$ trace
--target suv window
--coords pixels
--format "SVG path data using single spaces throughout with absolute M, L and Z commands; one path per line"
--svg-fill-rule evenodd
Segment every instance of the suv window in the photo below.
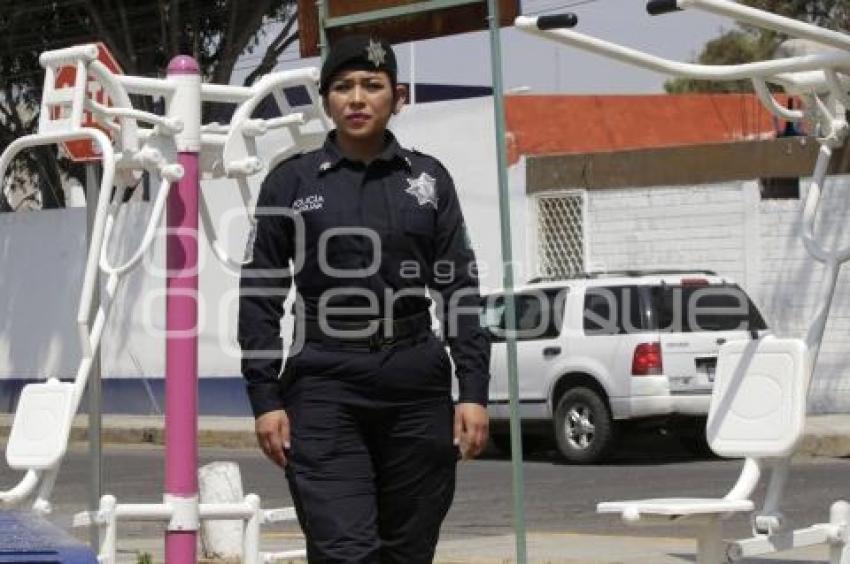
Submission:
M 515 294 L 515 307 L 517 316 L 516 325 L 516 340 L 552 339 L 559 335 L 563 321 L 565 300 L 569 288 L 532 291 Z M 492 342 L 505 342 L 506 329 L 504 297 L 500 295 L 495 295 L 487 298 L 481 316 L 481 324 L 490 331 Z
M 655 320 L 654 326 L 663 331 L 674 332 L 725 331 L 741 330 L 746 331 L 763 330 L 768 327 L 757 308 L 742 289 L 736 285 L 708 285 L 696 286 L 664 285 L 650 288 Z
M 583 328 L 586 335 L 597 336 L 625 334 L 646 331 L 649 327 L 645 295 L 645 290 L 637 286 L 609 286 L 607 287 L 587 287 L 585 293 L 583 316 Z

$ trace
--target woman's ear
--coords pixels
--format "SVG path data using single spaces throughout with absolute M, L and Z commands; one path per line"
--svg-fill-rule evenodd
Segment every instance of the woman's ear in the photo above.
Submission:
M 407 100 L 408 91 L 406 85 L 398 84 L 395 86 L 394 97 L 393 114 L 398 114 L 402 108 L 405 104 Z

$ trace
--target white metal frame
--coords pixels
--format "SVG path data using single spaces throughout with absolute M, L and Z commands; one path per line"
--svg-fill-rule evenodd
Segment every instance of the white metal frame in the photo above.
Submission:
M 167 79 L 155 79 L 114 74 L 98 60 L 97 46 L 83 45 L 43 53 L 40 58 L 45 74 L 38 133 L 15 139 L 0 156 L 0 178 L 4 177 L 13 158 L 24 149 L 89 138 L 101 152 L 103 170 L 90 247 L 88 252 L 77 317 L 82 356 L 72 385 L 53 379 L 27 386 L 35 399 L 16 414 L 6 456 L 26 474 L 16 486 L 0 493 L 0 507 L 19 505 L 34 497 L 32 508 L 44 514 L 52 511 L 49 500 L 68 441 L 72 419 L 78 408 L 121 278 L 137 266 L 151 245 L 160 224 L 170 186 L 182 177 L 183 169 L 176 161 L 175 135 L 184 129 L 179 111 L 200 113 L 200 108 L 185 108 L 174 102 L 176 86 Z M 273 164 L 297 151 L 317 146 L 331 127 L 321 107 L 316 68 L 268 74 L 251 88 L 208 84 L 201 85 L 201 101 L 231 103 L 238 106 L 229 124 L 205 124 L 199 133 L 202 172 L 208 177 L 227 177 L 236 180 L 249 222 L 253 224 L 253 209 L 247 177 L 269 169 L 257 154 L 257 139 L 273 130 L 288 129 L 290 143 L 284 143 L 270 160 Z M 93 515 L 85 512 L 74 518 L 77 525 L 96 523 L 104 529 L 100 561 L 115 563 L 118 520 L 151 520 L 197 528 L 199 519 L 241 519 L 245 522 L 243 562 L 256 563 L 304 555 L 302 550 L 272 555 L 259 552 L 260 524 L 295 519 L 293 508 L 262 510 L 258 496 L 251 494 L 238 504 L 200 504 L 198 500 L 166 499 L 160 504 L 119 504 L 110 494 L 102 497 L 100 510 Z M 120 235 L 114 232 L 115 220 L 126 190 L 137 183 L 145 170 L 161 181 L 140 245 L 122 264 L 112 264 L 108 256 L 109 242 Z M 220 243 L 202 190 L 200 208 L 202 224 L 213 251 L 226 268 L 237 271 L 247 261 L 231 258 Z M 33 443 L 27 431 L 37 427 L 46 404 L 62 418 L 51 442 Z M 129 95 L 164 96 L 169 115 L 161 116 L 133 108 Z M 250 117 L 263 100 L 272 95 L 281 111 L 281 118 L 259 119 Z M 99 82 L 113 105 L 106 107 L 89 98 L 86 88 L 89 75 Z M 75 85 L 56 89 L 57 69 L 67 64 L 77 68 Z M 310 103 L 294 108 L 287 100 L 285 88 L 306 88 Z M 89 314 L 99 271 L 108 276 L 94 320 Z M 103 130 L 82 125 L 84 111 L 91 113 Z
M 815 42 L 830 49 L 817 54 L 728 66 L 711 66 L 673 61 L 568 29 L 539 29 L 538 18 L 520 16 L 514 24 L 523 31 L 653 71 L 699 80 L 751 80 L 759 100 L 772 113 L 783 120 L 796 121 L 806 120 L 815 126 L 820 149 L 810 187 L 802 209 L 802 238 L 805 248 L 815 260 L 825 265 L 827 273 L 821 292 L 821 303 L 804 338 L 789 341 L 788 345 L 804 348 L 808 360 L 802 384 L 808 392 L 841 265 L 850 259 L 850 248 L 828 249 L 814 237 L 814 227 L 823 186 L 833 149 L 844 145 L 849 129 L 844 110 L 850 107 L 850 36 L 738 4 L 730 0 L 654 0 L 654 4 L 663 4 L 666 10 L 693 8 L 729 17 L 746 23 Z M 681 522 L 696 526 L 698 564 L 713 564 L 815 544 L 829 544 L 831 564 L 850 564 L 850 505 L 843 500 L 832 503 L 829 522 L 793 531 L 784 520 L 780 507 L 789 470 L 790 452 L 780 456 L 764 458 L 754 456 L 746 458 L 738 481 L 722 499 L 689 504 L 681 500 L 654 500 L 600 504 L 600 510 L 618 512 L 629 523 L 648 522 L 641 512 L 661 517 L 663 523 Z M 752 511 L 754 507 L 750 497 L 766 469 L 772 470 L 763 507 L 753 518 L 753 537 L 732 542 L 724 549 L 721 533 L 722 520 L 734 513 Z M 799 96 L 803 102 L 803 110 L 789 110 L 777 103 L 767 87 L 768 83 L 780 86 L 789 94 Z M 730 350 L 721 349 L 719 364 Z

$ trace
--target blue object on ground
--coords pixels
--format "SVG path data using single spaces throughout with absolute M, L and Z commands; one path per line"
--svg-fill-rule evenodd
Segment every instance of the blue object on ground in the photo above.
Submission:
M 0 511 L 0 564 L 18 563 L 63 564 L 98 564 L 97 556 L 93 550 L 60 528 L 41 517 L 25 511 Z

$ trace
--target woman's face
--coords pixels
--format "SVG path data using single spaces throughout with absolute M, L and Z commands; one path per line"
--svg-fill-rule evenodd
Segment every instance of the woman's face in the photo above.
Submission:
M 338 135 L 354 142 L 371 141 L 382 138 L 391 115 L 398 112 L 404 102 L 403 91 L 398 88 L 394 89 L 388 75 L 384 71 L 354 70 L 342 70 L 331 80 L 324 101 L 325 109 L 337 128 Z

